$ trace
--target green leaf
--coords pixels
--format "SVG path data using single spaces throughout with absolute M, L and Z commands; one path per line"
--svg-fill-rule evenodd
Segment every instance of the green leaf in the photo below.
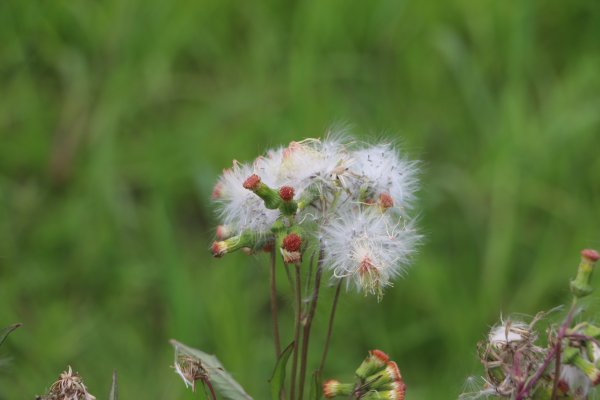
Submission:
M 170 340 L 175 350 L 175 362 L 181 356 L 185 356 L 190 358 L 201 365 L 206 372 L 207 378 L 225 400 L 252 400 L 252 397 L 247 394 L 239 383 L 235 381 L 231 375 L 225 370 L 219 360 L 213 355 L 208 354 L 196 349 L 187 346 L 175 340 Z
M 294 346 L 294 342 L 293 342 L 285 348 L 277 361 L 272 375 L 269 380 L 271 391 L 271 400 L 278 400 L 280 397 L 280 392 L 284 385 L 286 373 L 285 371 L 287 363 L 289 358 L 292 353 Z
M 311 389 L 309 395 L 309 399 L 312 400 L 320 400 L 321 398 L 321 386 L 320 371 L 316 369 L 313 373 L 313 378 L 311 382 Z
M 112 384 L 109 397 L 109 400 L 118 400 L 118 396 L 117 377 L 116 370 L 113 371 L 112 380 Z
M 16 323 L 0 330 L 0 344 L 1 346 L 9 334 L 18 328 L 23 325 L 20 323 Z

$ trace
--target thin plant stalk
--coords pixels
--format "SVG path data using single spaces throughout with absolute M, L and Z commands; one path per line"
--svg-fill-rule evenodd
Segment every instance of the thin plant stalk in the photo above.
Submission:
M 560 343 L 565 336 L 574 316 L 576 308 L 576 299 L 574 299 L 570 310 L 566 318 L 560 328 L 556 338 L 556 344 L 551 348 L 543 362 L 534 375 L 518 392 L 515 400 L 523 400 L 528 396 L 530 391 L 539 380 L 554 358 L 557 358 L 556 362 L 559 363 Z
M 270 253 L 270 289 L 271 311 L 273 327 L 275 350 L 276 358 L 280 357 L 281 351 L 280 337 L 279 330 L 278 314 L 277 303 L 276 280 L 276 255 L 275 248 L 273 248 Z
M 312 298 L 306 318 L 304 322 L 302 344 L 299 387 L 299 399 L 303 398 L 304 387 L 307 365 L 307 359 L 312 323 L 318 302 L 320 283 L 322 272 L 322 266 L 324 255 L 323 250 L 319 250 L 319 257 L 316 272 Z
M 301 309 L 301 282 L 300 265 L 295 265 L 295 322 L 294 343 L 292 365 L 290 391 L 290 400 L 295 400 L 295 391 L 298 362 L 298 352 L 300 335 Z
M 318 370 L 320 375 L 323 370 L 326 360 L 333 328 L 333 323 L 335 316 L 338 301 L 343 280 L 344 279 L 340 279 L 337 286 L 332 305 L 332 307 L 329 319 L 326 337 L 321 360 L 320 365 Z

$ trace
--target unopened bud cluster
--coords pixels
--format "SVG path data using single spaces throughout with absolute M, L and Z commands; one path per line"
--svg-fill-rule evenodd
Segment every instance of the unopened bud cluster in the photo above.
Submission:
M 326 399 L 338 397 L 357 399 L 370 400 L 382 399 L 389 400 L 404 400 L 406 391 L 406 386 L 396 363 L 389 360 L 388 355 L 379 350 L 372 350 L 364 360 L 355 372 L 358 381 L 354 383 L 341 383 L 335 380 L 329 380 L 323 383 L 323 393 Z
M 213 256 L 219 257 L 239 249 L 251 253 L 276 246 L 286 264 L 298 264 L 302 262 L 302 255 L 310 243 L 320 242 L 324 256 L 323 265 L 331 271 L 334 279 L 348 278 L 346 282 L 367 294 L 381 296 L 385 287 L 391 285 L 392 279 L 400 275 L 408 264 L 420 237 L 415 231 L 413 220 L 408 214 L 417 186 L 417 162 L 403 160 L 391 144 L 360 145 L 342 137 L 331 136 L 324 140 L 310 139 L 299 142 L 291 142 L 288 146 L 270 150 L 249 164 L 234 162 L 232 167 L 224 171 L 214 188 L 212 197 L 218 203 L 221 222 L 216 232 L 217 240 L 212 247 Z

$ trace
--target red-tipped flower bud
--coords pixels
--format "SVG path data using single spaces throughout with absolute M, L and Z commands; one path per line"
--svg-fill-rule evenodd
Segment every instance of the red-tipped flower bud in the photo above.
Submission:
M 352 394 L 353 388 L 353 384 L 347 384 L 341 383 L 336 380 L 328 380 L 323 383 L 323 395 L 328 399 L 333 398 L 337 396 L 347 396 Z
M 261 180 L 259 176 L 255 174 L 253 174 L 245 180 L 242 186 L 246 189 L 254 191 L 254 190 L 258 189 L 259 186 L 261 182 Z
M 222 257 L 227 251 L 227 246 L 226 246 L 224 241 L 218 241 L 220 242 L 215 241 L 212 245 L 211 250 L 214 257 Z
M 214 187 L 211 195 L 211 199 L 216 200 L 220 198 L 222 193 L 222 184 L 221 182 L 217 182 Z
M 390 194 L 386 193 L 381 193 L 379 197 L 379 204 L 383 210 L 385 210 L 394 206 L 394 202 L 393 199 Z
M 281 247 L 281 253 L 283 257 L 284 263 L 289 264 L 300 264 L 302 259 L 301 247 L 302 245 L 302 240 L 298 234 L 294 233 L 290 233 L 283 239 Z
M 299 251 L 301 247 L 302 243 L 301 237 L 294 233 L 292 233 L 288 235 L 283 239 L 282 248 L 288 251 Z
M 356 375 L 361 378 L 365 378 L 371 375 L 384 369 L 389 361 L 389 357 L 383 352 L 379 350 L 371 350 L 368 355 L 363 361 L 356 371 Z
M 230 237 L 232 233 L 230 229 L 227 226 L 223 225 L 218 225 L 216 229 L 216 236 L 218 240 L 224 240 Z
M 600 258 L 600 253 L 598 253 L 598 251 L 591 249 L 585 249 L 581 251 L 581 256 L 591 262 L 595 262 L 599 260 Z
M 291 201 L 293 198 L 295 193 L 293 188 L 289 186 L 284 186 L 279 189 L 279 194 L 280 198 L 284 201 Z

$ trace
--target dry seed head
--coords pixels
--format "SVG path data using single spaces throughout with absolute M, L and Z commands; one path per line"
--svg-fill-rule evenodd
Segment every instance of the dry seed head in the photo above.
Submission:
M 179 354 L 176 359 L 174 367 L 176 372 L 183 380 L 186 387 L 191 387 L 193 392 L 195 389 L 195 382 L 199 380 L 203 380 L 208 379 L 208 374 L 206 370 L 203 366 L 200 361 L 190 356 L 183 354 Z
M 48 400 L 96 400 L 94 396 L 87 392 L 87 389 L 78 373 L 72 371 L 72 368 L 69 366 L 67 371 L 64 371 L 59 378 L 50 388 L 49 392 L 45 398 Z

